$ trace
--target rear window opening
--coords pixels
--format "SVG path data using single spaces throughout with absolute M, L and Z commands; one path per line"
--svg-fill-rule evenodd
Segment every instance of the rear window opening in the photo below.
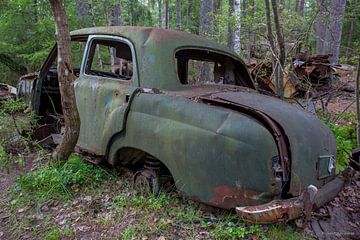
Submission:
M 254 85 L 249 74 L 248 73 L 245 66 L 242 62 L 238 61 L 233 58 L 223 54 L 207 50 L 191 49 L 183 49 L 176 52 L 175 56 L 176 62 L 176 68 L 180 82 L 185 85 L 219 84 L 225 84 L 236 85 L 246 87 L 254 88 Z

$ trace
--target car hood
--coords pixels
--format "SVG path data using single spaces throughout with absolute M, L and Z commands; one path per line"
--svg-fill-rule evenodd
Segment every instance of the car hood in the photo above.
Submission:
M 320 187 L 332 180 L 335 174 L 335 169 L 332 170 L 329 176 L 319 179 L 319 159 L 329 156 L 336 158 L 336 144 L 335 139 L 330 130 L 326 125 L 315 116 L 279 99 L 261 94 L 254 91 L 241 88 L 216 88 L 205 86 L 196 88 L 196 95 L 193 91 L 181 95 L 189 96 L 195 101 L 202 102 L 204 99 L 208 103 L 220 101 L 228 105 L 221 105 L 234 110 L 234 106 L 239 106 L 243 109 L 247 109 L 247 112 L 254 111 L 272 119 L 280 128 L 284 135 L 286 135 L 290 161 L 290 172 L 291 176 L 289 189 L 289 193 L 293 195 L 298 195 L 310 184 Z M 261 150 L 261 145 L 258 149 Z

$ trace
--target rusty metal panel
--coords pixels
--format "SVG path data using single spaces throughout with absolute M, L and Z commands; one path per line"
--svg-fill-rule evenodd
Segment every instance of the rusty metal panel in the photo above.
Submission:
M 166 165 L 173 175 L 178 190 L 186 195 L 198 200 L 218 207 L 229 208 L 245 204 L 257 204 L 267 202 L 280 193 L 280 188 L 275 182 L 270 159 L 278 154 L 275 142 L 272 136 L 261 124 L 246 116 L 237 113 L 174 96 L 167 94 L 155 94 L 141 93 L 134 98 L 127 120 L 126 131 L 113 140 L 112 149 L 118 149 L 124 147 L 131 147 L 142 150 L 159 159 Z M 109 157 L 114 160 L 115 152 L 109 151 L 114 155 Z

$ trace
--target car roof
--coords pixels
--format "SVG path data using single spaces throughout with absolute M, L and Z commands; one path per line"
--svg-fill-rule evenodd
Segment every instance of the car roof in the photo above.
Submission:
M 191 41 L 193 45 L 205 46 L 216 49 L 220 50 L 225 51 L 231 54 L 235 54 L 228 47 L 217 43 L 216 42 L 201 36 L 184 32 L 165 29 L 157 28 L 146 27 L 130 26 L 107 26 L 105 27 L 98 27 L 86 28 L 77 30 L 70 32 L 71 36 L 84 35 L 97 35 L 101 34 L 119 36 L 124 37 L 130 40 L 131 42 L 143 45 L 150 42 L 164 43 L 169 42 L 176 42 L 180 45 L 183 45 Z
M 123 37 L 129 40 L 134 45 L 139 71 L 138 71 L 141 76 L 140 81 L 140 86 L 145 87 L 173 90 L 177 90 L 183 86 L 180 83 L 177 79 L 177 74 L 175 70 L 175 53 L 177 49 L 186 48 L 197 48 L 214 50 L 227 55 L 242 63 L 244 70 L 248 74 L 245 63 L 240 59 L 238 55 L 226 46 L 215 42 L 204 37 L 184 32 L 157 28 L 129 26 L 108 26 L 104 27 L 97 27 L 80 29 L 71 32 L 71 36 L 102 35 L 110 35 Z

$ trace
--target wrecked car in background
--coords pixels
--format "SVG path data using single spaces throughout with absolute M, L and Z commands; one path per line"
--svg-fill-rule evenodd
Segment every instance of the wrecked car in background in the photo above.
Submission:
M 10 98 L 16 98 L 17 91 L 16 88 L 11 86 L 7 84 L 0 83 L 0 100 L 4 100 Z
M 156 194 L 163 176 L 171 176 L 178 191 L 194 200 L 220 208 L 235 209 L 240 216 L 249 222 L 268 223 L 289 220 L 309 215 L 311 211 L 335 197 L 343 185 L 343 180 L 336 176 L 336 146 L 334 137 L 328 128 L 314 116 L 278 99 L 258 93 L 256 87 L 243 61 L 226 47 L 201 37 L 185 33 L 160 29 L 133 27 L 98 27 L 72 31 L 72 51 L 76 80 L 74 84 L 77 105 L 81 121 L 80 135 L 77 145 L 78 150 L 99 156 L 113 165 L 120 164 L 134 170 L 134 185 L 146 183 Z M 34 83 L 32 107 L 42 118 L 44 124 L 57 125 L 62 113 L 56 68 L 57 51 L 54 46 Z

